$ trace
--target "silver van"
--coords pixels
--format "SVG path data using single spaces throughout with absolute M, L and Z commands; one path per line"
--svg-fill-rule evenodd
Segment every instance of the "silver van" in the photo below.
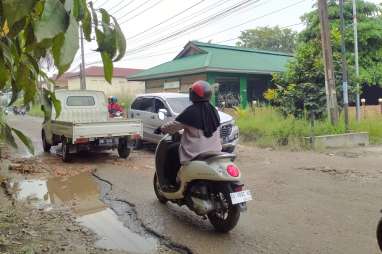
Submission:
M 154 130 L 168 121 L 172 120 L 186 108 L 191 105 L 188 94 L 176 93 L 153 93 L 149 94 L 138 95 L 132 103 L 128 114 L 129 118 L 134 118 L 141 119 L 143 126 L 143 141 L 158 144 L 162 136 L 161 135 L 154 134 Z M 221 122 L 220 131 L 222 145 L 225 152 L 233 152 L 238 142 L 239 136 L 239 129 L 235 124 L 233 117 L 223 112 L 219 111 L 220 119 Z M 165 113 L 167 117 L 163 121 L 158 118 L 158 112 L 161 111 Z M 136 148 L 138 149 L 142 146 L 142 142 L 136 143 Z

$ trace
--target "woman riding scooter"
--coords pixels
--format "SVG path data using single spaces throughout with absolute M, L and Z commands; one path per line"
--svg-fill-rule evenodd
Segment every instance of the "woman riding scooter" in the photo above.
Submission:
M 179 149 L 177 144 L 170 148 L 170 153 L 179 156 L 174 156 L 170 162 L 174 166 L 170 167 L 177 172 L 168 172 L 168 178 L 171 179 L 171 185 L 176 185 L 176 176 L 181 164 L 183 164 L 195 158 L 199 155 L 206 152 L 214 152 L 219 153 L 222 149 L 219 132 L 220 119 L 217 111 L 214 106 L 209 103 L 212 93 L 209 83 L 205 81 L 197 81 L 190 87 L 190 100 L 194 103 L 184 110 L 181 114 L 177 116 L 175 120 L 168 123 L 161 127 L 161 132 L 173 134 L 183 129 L 184 131 L 181 139 Z
M 210 85 L 204 81 L 196 81 L 190 89 L 190 99 L 193 103 L 172 122 L 168 123 L 155 131 L 158 135 L 161 131 L 166 133 L 157 146 L 155 156 L 155 172 L 153 180 L 154 191 L 160 203 L 172 202 L 180 206 L 185 205 L 198 215 L 208 219 L 218 232 L 228 232 L 234 228 L 239 220 L 241 212 L 246 210 L 246 202 L 250 201 L 252 197 L 249 190 L 244 190 L 244 185 L 240 182 L 241 178 L 240 169 L 234 164 L 235 154 L 221 153 L 221 147 L 219 131 L 219 116 L 216 110 L 209 102 L 211 95 Z M 164 121 L 165 113 L 159 109 L 158 118 Z M 183 132 L 179 143 L 180 129 Z

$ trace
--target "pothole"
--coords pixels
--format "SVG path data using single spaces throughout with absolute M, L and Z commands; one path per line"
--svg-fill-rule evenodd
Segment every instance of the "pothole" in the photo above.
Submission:
M 97 234 L 98 238 L 96 242 L 96 247 L 114 250 L 121 250 L 130 253 L 144 254 L 159 253 L 192 253 L 188 248 L 174 243 L 158 234 L 154 231 L 146 227 L 139 219 L 133 205 L 127 201 L 115 199 L 110 195 L 112 188 L 111 184 L 95 175 L 88 173 L 82 173 L 76 176 L 60 177 L 56 177 L 45 179 L 17 180 L 9 180 L 6 185 L 8 193 L 15 199 L 25 201 L 39 208 L 48 210 L 52 209 L 56 206 L 62 205 L 71 207 L 75 214 L 79 223 L 93 231 Z

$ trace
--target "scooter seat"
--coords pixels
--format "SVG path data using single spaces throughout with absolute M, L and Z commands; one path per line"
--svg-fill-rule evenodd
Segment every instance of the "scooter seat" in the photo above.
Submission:
M 191 161 L 205 161 L 210 159 L 213 158 L 219 157 L 230 158 L 234 159 L 236 156 L 237 155 L 221 152 L 205 152 L 200 154 Z

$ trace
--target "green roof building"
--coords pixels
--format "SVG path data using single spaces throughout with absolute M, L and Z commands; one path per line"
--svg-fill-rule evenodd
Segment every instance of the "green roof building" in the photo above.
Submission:
M 294 56 L 284 53 L 260 50 L 256 49 L 244 48 L 191 41 L 184 48 L 173 60 L 143 71 L 129 77 L 130 80 L 134 80 L 145 81 L 146 92 L 188 92 L 189 88 L 194 81 L 201 80 L 206 80 L 215 85 L 215 94 L 213 102 L 219 104 L 225 103 L 226 106 L 235 106 L 239 104 L 245 107 L 248 103 L 255 100 L 259 101 L 263 100 L 263 94 L 272 84 L 271 77 L 272 73 L 285 71 L 287 62 Z

